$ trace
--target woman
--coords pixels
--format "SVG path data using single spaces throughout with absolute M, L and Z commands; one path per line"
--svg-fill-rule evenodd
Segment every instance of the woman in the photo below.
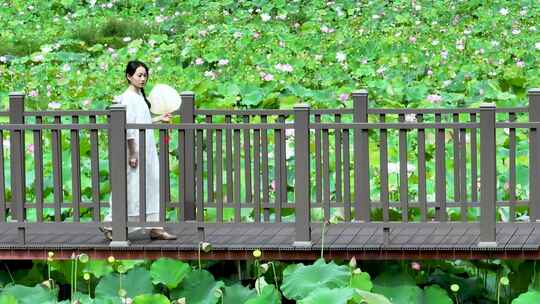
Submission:
M 122 104 L 126 106 L 126 119 L 127 123 L 144 124 L 148 124 L 152 123 L 152 118 L 149 110 L 150 104 L 146 97 L 144 90 L 148 77 L 148 68 L 143 62 L 137 61 L 130 61 L 127 65 L 125 73 L 129 86 L 121 95 L 115 98 L 115 102 Z M 157 151 L 152 130 L 147 130 L 146 136 L 146 214 L 148 222 L 159 222 L 159 163 Z M 139 165 L 138 161 L 139 145 L 138 130 L 134 129 L 128 129 L 126 133 L 128 147 L 127 190 L 128 212 L 129 221 L 138 221 L 139 209 Z M 167 232 L 161 227 L 148 227 L 150 238 L 162 240 L 171 240 L 176 239 L 176 236 Z M 112 232 L 111 228 L 100 228 L 107 239 L 112 239 Z M 111 221 L 111 212 L 105 217 L 105 221 Z M 164 120 L 168 119 L 167 115 L 164 117 L 158 117 Z

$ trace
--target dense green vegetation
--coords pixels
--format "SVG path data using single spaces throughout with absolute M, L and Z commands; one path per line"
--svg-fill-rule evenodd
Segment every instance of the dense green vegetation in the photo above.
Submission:
M 320 259 L 312 263 L 286 263 L 264 260 L 264 252 L 255 249 L 252 261 L 236 263 L 230 262 L 202 261 L 190 263 L 164 258 L 153 261 L 133 260 L 117 260 L 112 256 L 106 260 L 92 260 L 85 254 L 74 255 L 70 261 L 56 261 L 53 251 L 49 253 L 48 261 L 38 261 L 14 270 L 5 261 L 0 275 L 0 304 L 13 303 L 76 303 L 80 304 L 109 303 L 140 303 L 167 304 L 171 303 L 210 304 L 240 303 L 251 304 L 289 303 L 312 304 L 407 304 L 415 303 L 436 304 L 467 303 L 538 303 L 540 296 L 538 277 L 540 269 L 535 262 L 513 261 L 433 261 L 393 262 L 389 261 L 367 262 L 354 260 L 330 262 Z M 210 251 L 209 244 L 203 243 L 201 247 Z
M 137 58 L 148 62 L 152 70 L 151 83 L 162 82 L 172 84 L 180 90 L 191 90 L 197 94 L 199 106 L 215 108 L 240 107 L 290 107 L 298 101 L 306 101 L 317 107 L 333 107 L 350 104 L 349 93 L 356 88 L 367 88 L 378 106 L 390 107 L 473 106 L 483 101 L 494 101 L 500 106 L 526 105 L 525 89 L 540 85 L 536 56 L 540 51 L 539 19 L 540 9 L 535 1 L 390 1 L 242 1 L 144 1 L 140 0 L 84 1 L 40 1 L 14 0 L 0 2 L 0 77 L 0 98 L 5 106 L 8 91 L 23 90 L 29 95 L 35 108 L 104 108 L 125 85 L 122 71 L 127 60 Z

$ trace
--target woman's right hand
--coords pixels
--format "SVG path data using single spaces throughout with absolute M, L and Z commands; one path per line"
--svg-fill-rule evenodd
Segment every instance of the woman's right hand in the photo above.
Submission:
M 138 162 L 138 160 L 136 156 L 130 156 L 128 159 L 128 163 L 131 168 L 137 168 Z

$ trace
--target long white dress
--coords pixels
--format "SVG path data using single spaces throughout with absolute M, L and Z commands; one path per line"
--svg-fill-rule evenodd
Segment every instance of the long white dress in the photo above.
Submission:
M 159 161 L 157 151 L 153 134 L 153 130 L 147 130 L 146 136 L 146 213 L 148 222 L 152 222 L 159 221 Z M 115 102 L 126 106 L 126 120 L 128 124 L 152 124 L 152 118 L 142 95 L 128 89 L 122 94 L 115 98 Z M 136 222 L 139 218 L 139 186 L 139 163 L 135 169 L 127 165 L 127 191 L 128 217 L 130 222 Z M 128 140 L 133 139 L 138 153 L 139 153 L 139 131 L 135 129 L 128 129 L 126 133 Z M 106 215 L 105 221 L 111 221 L 111 212 Z

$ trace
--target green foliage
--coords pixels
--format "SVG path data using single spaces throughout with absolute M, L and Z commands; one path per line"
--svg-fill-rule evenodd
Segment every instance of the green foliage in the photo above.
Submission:
M 141 294 L 148 294 L 153 292 L 153 286 L 149 271 L 141 267 L 136 267 L 120 277 L 120 274 L 116 273 L 112 273 L 104 276 L 99 282 L 95 291 L 96 297 L 113 297 L 118 296 L 120 289 L 124 289 L 127 293 L 127 296 L 132 298 Z
M 231 286 L 226 286 L 224 289 L 224 294 L 223 303 L 244 303 L 248 300 L 257 296 L 255 289 L 250 289 L 239 284 L 235 284 Z
M 18 302 L 16 297 L 10 294 L 3 294 L 1 295 L 0 296 L 0 304 L 17 304 Z
M 162 283 L 170 289 L 177 287 L 179 283 L 181 283 L 184 278 L 191 270 L 189 265 L 180 261 L 170 259 L 166 258 L 162 258 L 152 263 L 150 271 L 152 278 L 154 284 Z
M 9 294 L 17 299 L 17 303 L 22 304 L 30 304 L 52 302 L 56 302 L 56 293 L 39 285 L 33 287 L 29 287 L 21 285 L 12 285 L 4 288 L 1 293 L 2 299 L 6 299 L 7 302 L 10 299 Z
M 300 304 L 347 304 L 349 300 L 353 297 L 354 290 L 350 288 L 337 288 L 331 289 L 325 287 L 314 290 L 306 297 L 297 302 Z
M 244 304 L 281 304 L 281 297 L 278 290 L 272 285 L 266 285 L 262 290 L 261 294 L 254 298 L 252 298 L 245 302 Z
M 168 298 L 163 295 L 159 294 L 142 294 L 144 295 L 139 295 L 134 298 L 132 303 L 135 304 L 170 304 L 170 302 Z
M 536 303 L 540 302 L 540 292 L 535 290 L 533 290 L 522 294 L 518 297 L 512 301 L 512 304 L 529 304 Z
M 187 303 L 194 304 L 213 304 L 217 303 L 221 296 L 221 289 L 225 284 L 221 281 L 215 281 L 215 280 L 211 273 L 205 270 L 192 270 L 185 278 L 179 287 L 171 291 L 171 298 L 176 299 L 185 297 Z
M 283 283 L 281 287 L 281 290 L 286 298 L 294 300 L 298 300 L 306 297 L 311 292 L 320 288 L 326 287 L 331 288 L 338 288 L 347 286 L 350 280 L 351 274 L 347 266 L 337 266 L 334 262 L 326 263 L 323 259 L 319 259 L 312 265 L 294 264 L 287 267 L 283 272 Z

